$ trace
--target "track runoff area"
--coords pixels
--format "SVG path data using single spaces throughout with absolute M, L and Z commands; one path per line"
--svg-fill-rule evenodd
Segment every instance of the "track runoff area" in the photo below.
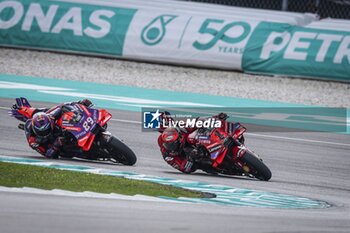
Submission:
M 2 137 L 1 144 L 4 149 L 1 158 L 10 162 L 28 163 L 43 166 L 66 166 L 70 169 L 75 169 L 103 173 L 111 173 L 128 178 L 149 180 L 155 182 L 161 182 L 191 189 L 200 188 L 204 191 L 210 191 L 217 194 L 217 198 L 210 201 L 204 199 L 197 202 L 218 206 L 229 206 L 237 208 L 241 206 L 260 207 L 270 213 L 269 209 L 308 209 L 326 216 L 337 219 L 341 222 L 340 226 L 347 226 L 343 216 L 346 211 L 339 206 L 348 206 L 349 185 L 340 177 L 346 177 L 349 172 L 347 168 L 349 164 L 348 152 L 350 147 L 348 135 L 334 131 L 321 133 L 317 132 L 305 132 L 298 129 L 281 130 L 285 123 L 277 126 L 246 124 L 248 131 L 246 137 L 248 146 L 257 151 L 272 170 L 273 176 L 270 182 L 262 182 L 246 178 L 213 176 L 198 172 L 192 175 L 185 175 L 177 172 L 167 165 L 162 159 L 156 144 L 157 132 L 142 132 L 142 119 L 140 112 L 145 103 L 170 108 L 177 107 L 188 104 L 185 108 L 224 108 L 225 101 L 218 102 L 215 97 L 199 95 L 189 101 L 180 93 L 182 98 L 157 98 L 157 93 L 152 96 L 147 93 L 148 99 L 143 97 L 148 90 L 121 90 L 108 90 L 107 97 L 102 95 L 97 90 L 109 87 L 95 84 L 50 80 L 45 83 L 43 79 L 24 79 L 20 77 L 3 76 L 0 80 L 1 98 L 1 112 L 2 118 L 1 127 L 9 132 L 6 138 Z M 5 116 L 9 107 L 17 96 L 26 96 L 36 106 L 45 106 L 59 102 L 89 97 L 99 107 L 104 107 L 110 109 L 114 117 L 110 125 L 110 131 L 126 142 L 135 152 L 138 156 L 138 163 L 135 167 L 112 166 L 106 164 L 92 163 L 87 163 L 83 161 L 39 161 L 35 154 L 28 150 L 24 137 L 16 128 L 16 121 Z M 280 103 L 250 102 L 247 106 L 248 100 L 242 100 L 241 107 L 246 106 L 253 108 L 260 104 L 265 107 L 276 106 L 290 108 Z M 231 106 L 237 104 L 240 100 L 226 98 L 226 103 L 231 102 Z M 178 205 L 196 203 L 192 200 L 180 200 Z M 21 145 L 13 145 L 13 138 L 22 141 Z M 311 221 L 322 222 L 322 217 L 318 217 Z M 98 88 L 85 88 L 90 85 L 98 86 Z M 138 93 L 133 98 L 129 93 Z M 219 102 L 221 106 L 212 106 Z M 110 93 L 119 93 L 117 96 Z M 49 102 L 40 102 L 44 99 Z M 293 212 L 291 216 L 298 215 Z M 326 224 L 325 227 L 332 227 Z

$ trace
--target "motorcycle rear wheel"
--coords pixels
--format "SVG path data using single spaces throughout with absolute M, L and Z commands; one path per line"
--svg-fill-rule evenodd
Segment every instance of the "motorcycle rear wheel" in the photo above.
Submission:
M 116 161 L 121 163 L 125 165 L 129 165 L 130 166 L 135 164 L 137 160 L 136 156 L 132 150 L 122 142 L 116 138 L 112 136 L 109 143 L 108 144 L 108 148 L 110 152 L 110 156 L 116 160 Z
M 250 174 L 260 180 L 267 181 L 271 179 L 272 175 L 272 174 L 269 168 L 258 158 L 249 151 L 246 151 L 246 152 L 242 158 L 243 161 L 250 167 L 254 170 Z

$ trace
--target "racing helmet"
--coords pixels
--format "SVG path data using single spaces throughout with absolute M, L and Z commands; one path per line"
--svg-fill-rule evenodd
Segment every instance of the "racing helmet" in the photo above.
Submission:
M 32 128 L 35 134 L 40 137 L 45 138 L 49 136 L 53 130 L 54 126 L 53 122 L 50 117 L 46 113 L 42 112 L 41 112 L 34 114 L 34 115 L 32 119 Z
M 165 129 L 161 136 L 163 143 L 163 145 L 168 151 L 175 152 L 182 148 L 183 141 L 184 141 L 181 133 L 179 129 L 170 127 Z

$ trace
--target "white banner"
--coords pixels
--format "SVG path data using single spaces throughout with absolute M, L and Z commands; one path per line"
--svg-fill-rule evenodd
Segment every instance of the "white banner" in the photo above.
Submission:
M 242 54 L 249 37 L 259 21 L 250 21 L 232 17 L 207 17 L 196 15 L 174 13 L 172 12 L 160 11 L 138 10 L 131 23 L 126 36 L 123 52 L 124 57 L 154 61 L 174 63 L 186 65 L 194 65 L 208 67 L 216 67 L 241 70 L 241 66 Z

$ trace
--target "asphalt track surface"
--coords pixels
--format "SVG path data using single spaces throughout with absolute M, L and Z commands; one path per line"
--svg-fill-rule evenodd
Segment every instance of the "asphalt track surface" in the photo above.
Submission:
M 325 201 L 332 205 L 329 209 L 279 209 L 227 206 L 208 204 L 190 204 L 112 200 L 4 192 L 0 192 L 0 233 L 19 232 L 78 232 L 141 232 L 145 233 L 162 232 L 269 232 L 293 233 L 297 232 L 316 233 L 332 232 L 346 233 L 350 231 L 350 136 L 332 133 L 300 132 L 254 132 L 246 134 L 246 145 L 260 154 L 271 170 L 273 175 L 269 183 L 241 177 L 222 177 L 199 172 L 189 175 L 179 173 L 163 161 L 156 143 L 158 133 L 142 133 L 140 123 L 141 113 L 112 110 L 113 118 L 109 124 L 109 130 L 132 148 L 137 155 L 138 161 L 135 166 L 129 167 L 115 164 L 66 160 L 61 162 L 78 165 L 84 165 L 121 171 L 129 171 L 143 174 L 196 181 L 203 181 L 214 184 L 294 195 Z M 0 149 L 0 155 L 43 159 L 27 147 L 23 132 L 16 128 L 18 122 L 7 115 L 7 109 L 2 107 L 10 107 L 14 100 L 0 99 Z M 32 103 L 35 107 L 48 106 L 43 103 Z

